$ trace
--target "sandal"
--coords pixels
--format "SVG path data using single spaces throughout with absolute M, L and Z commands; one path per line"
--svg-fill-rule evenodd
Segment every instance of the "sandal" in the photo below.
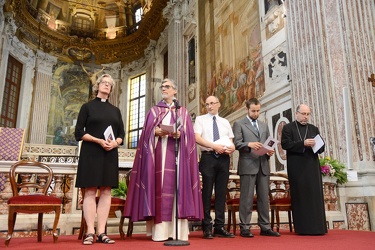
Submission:
M 87 233 L 89 234 L 86 234 L 84 239 L 83 240 L 83 244 L 86 245 L 92 245 L 94 242 L 95 235 L 91 233 Z
M 97 242 L 101 243 L 110 244 L 114 244 L 115 242 L 115 241 L 111 239 L 104 233 L 103 233 L 99 235 L 97 235 Z

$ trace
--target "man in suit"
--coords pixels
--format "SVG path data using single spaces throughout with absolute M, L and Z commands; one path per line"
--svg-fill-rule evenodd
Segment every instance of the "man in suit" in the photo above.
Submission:
M 267 236 L 280 236 L 279 233 L 272 231 L 269 220 L 269 197 L 268 199 L 269 189 L 270 169 L 268 161 L 269 157 L 273 155 L 274 151 L 270 149 L 265 155 L 257 155 L 254 151 L 261 149 L 263 144 L 270 135 L 268 127 L 265 123 L 257 120 L 259 116 L 261 106 L 259 100 L 255 98 L 252 98 L 246 102 L 247 115 L 242 119 L 235 122 L 233 126 L 234 140 L 235 147 L 239 151 L 238 172 L 240 176 L 240 202 L 239 206 L 240 228 L 240 235 L 243 237 L 254 237 L 250 230 L 250 224 L 253 204 L 254 190 L 256 187 L 257 199 L 258 223 L 261 230 L 260 235 Z

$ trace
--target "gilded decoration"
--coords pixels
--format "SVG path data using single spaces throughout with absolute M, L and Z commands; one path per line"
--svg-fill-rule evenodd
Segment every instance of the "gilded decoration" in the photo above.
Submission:
M 94 1 L 30 1 L 14 0 L 12 6 L 15 22 L 18 28 L 16 35 L 20 40 L 34 49 L 38 49 L 55 56 L 64 61 L 72 63 L 76 61 L 93 62 L 91 55 L 95 55 L 95 64 L 113 63 L 121 61 L 123 65 L 143 57 L 144 52 L 152 39 L 156 41 L 168 22 L 163 18 L 162 11 L 168 1 L 164 0 L 143 1 L 133 0 L 120 1 L 114 0 Z M 134 23 L 134 15 L 132 11 L 138 6 L 142 6 L 142 20 L 138 23 Z M 84 25 L 79 29 L 75 27 L 75 20 L 82 18 Z

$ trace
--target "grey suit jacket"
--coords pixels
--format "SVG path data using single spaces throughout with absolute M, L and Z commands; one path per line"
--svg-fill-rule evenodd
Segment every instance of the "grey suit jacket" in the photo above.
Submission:
M 260 168 L 262 173 L 266 175 L 270 175 L 270 170 L 268 162 L 269 156 L 267 155 L 259 156 L 253 153 L 248 145 L 249 142 L 259 142 L 264 143 L 270 135 L 268 127 L 265 123 L 258 120 L 258 125 L 260 132 L 260 136 L 258 136 L 257 131 L 247 117 L 235 122 L 233 126 L 233 132 L 235 137 L 234 142 L 236 148 L 239 152 L 238 171 L 238 175 L 251 174 L 257 174 Z

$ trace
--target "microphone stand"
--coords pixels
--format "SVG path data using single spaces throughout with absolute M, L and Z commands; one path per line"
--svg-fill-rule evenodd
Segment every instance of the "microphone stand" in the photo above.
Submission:
M 175 240 L 166 241 L 164 244 L 166 246 L 186 246 L 191 244 L 187 241 L 178 240 L 178 160 L 179 142 L 177 136 L 177 130 L 178 110 L 180 107 L 178 102 L 176 99 L 172 99 L 175 105 L 175 109 L 176 119 L 175 126 L 174 130 L 176 134 L 175 141 L 175 164 L 176 168 L 175 175 L 175 228 L 176 226 L 175 231 L 176 232 L 175 236 Z

